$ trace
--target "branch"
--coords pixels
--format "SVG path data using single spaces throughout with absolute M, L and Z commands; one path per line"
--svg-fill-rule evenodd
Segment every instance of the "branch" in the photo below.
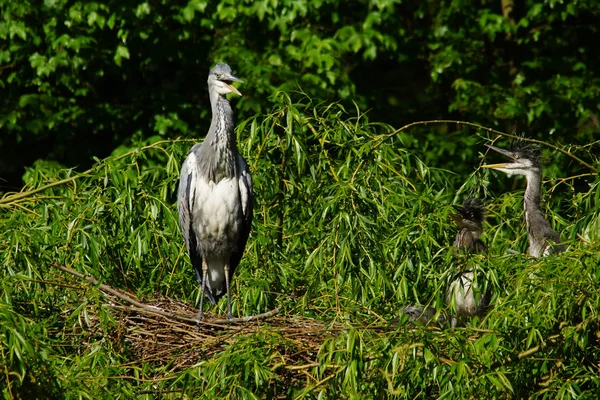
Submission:
M 10 195 L 5 195 L 0 201 L 0 206 L 2 206 L 17 201 L 56 186 L 59 186 L 76 180 L 92 173 L 100 164 L 96 164 L 91 168 L 74 176 L 50 183 L 40 187 L 24 192 L 15 193 Z M 141 151 L 153 148 L 165 143 L 170 143 L 194 141 L 190 139 L 176 139 L 174 140 L 165 140 L 156 142 L 150 145 L 144 146 L 140 148 L 137 148 L 119 156 L 114 158 L 113 161 L 117 161 Z M 107 157 L 102 161 L 107 161 L 113 157 Z
M 408 124 L 391 133 L 390 136 L 394 135 L 411 127 L 419 125 L 438 124 L 452 124 L 469 126 L 489 132 L 498 135 L 514 139 L 517 139 L 546 146 L 567 156 L 579 163 L 581 165 L 596 173 L 598 172 L 595 167 L 587 163 L 571 153 L 551 144 L 536 139 L 526 138 L 512 134 L 507 133 L 490 128 L 477 124 L 463 121 L 451 120 L 431 120 L 429 121 L 419 121 Z
M 220 319 L 212 320 L 211 323 L 216 324 L 226 324 L 252 322 L 261 320 L 269 318 L 278 314 L 281 309 L 281 306 L 279 306 L 274 309 L 270 311 L 263 313 L 251 316 L 235 318 L 227 319 Z
M 142 303 L 123 292 L 101 283 L 94 277 L 90 275 L 85 275 L 58 263 L 52 263 L 53 266 L 65 272 L 83 279 L 94 285 L 99 287 L 101 291 L 108 293 L 134 306 L 134 310 L 145 314 L 156 315 L 185 322 L 196 324 L 201 324 L 221 328 L 231 328 L 229 324 L 252 322 L 267 319 L 279 313 L 281 306 L 267 312 L 257 315 L 237 318 L 225 319 L 216 319 L 209 322 L 188 316 L 165 311 Z
M 539 345 L 522 352 L 521 352 L 517 355 L 518 359 L 521 359 L 526 358 L 536 353 L 540 350 L 540 346 Z

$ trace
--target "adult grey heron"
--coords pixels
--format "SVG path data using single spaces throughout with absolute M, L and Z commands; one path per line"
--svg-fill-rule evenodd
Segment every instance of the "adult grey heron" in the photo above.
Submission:
M 509 176 L 516 175 L 522 175 L 526 177 L 527 185 L 524 194 L 524 213 L 529 242 L 528 255 L 538 258 L 551 254 L 565 251 L 565 247 L 561 242 L 559 234 L 553 230 L 545 218 L 540 206 L 541 198 L 542 168 L 540 151 L 538 147 L 519 140 L 514 143 L 511 151 L 490 145 L 485 145 L 490 149 L 503 155 L 510 159 L 510 162 L 482 165 L 482 168 L 489 168 L 504 172 Z
M 204 294 L 214 304 L 227 293 L 227 318 L 231 319 L 230 281 L 241 259 L 249 235 L 253 214 L 253 196 L 251 176 L 246 162 L 238 152 L 234 132 L 234 121 L 231 106 L 225 96 L 230 93 L 241 94 L 231 83 L 243 81 L 232 75 L 231 67 L 223 63 L 219 63 L 209 71 L 208 85 L 212 114 L 212 121 L 204 142 L 193 145 L 182 167 L 177 199 L 180 224 L 191 262 L 201 287 L 201 296 L 198 320 L 202 320 Z
M 460 271 L 452 281 L 446 293 L 446 304 L 454 307 L 455 312 L 451 320 L 452 327 L 458 326 L 462 317 L 483 316 L 487 310 L 492 293 L 488 290 L 484 293 L 478 292 L 481 286 L 476 282 L 473 270 Z M 467 254 L 487 253 L 487 247 L 480 238 L 483 231 L 484 212 L 482 203 L 478 200 L 473 198 L 467 198 L 464 202 L 462 207 L 454 206 L 459 214 L 451 214 L 452 219 L 461 228 L 457 233 L 453 246 L 456 252 L 463 252 Z

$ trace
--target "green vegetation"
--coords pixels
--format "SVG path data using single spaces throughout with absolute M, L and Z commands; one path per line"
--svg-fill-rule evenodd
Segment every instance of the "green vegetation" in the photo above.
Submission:
M 427 0 L 323 1 L 132 1 L 0 0 L 0 263 L 0 389 L 5 399 L 106 398 L 292 398 L 296 399 L 379 398 L 597 398 L 600 388 L 600 144 L 598 140 L 600 105 L 600 8 L 596 1 Z M 210 118 L 205 75 L 216 61 L 226 61 L 245 83 L 239 88 L 245 97 L 233 100 L 239 147 L 253 174 L 256 199 L 254 223 L 246 252 L 233 282 L 233 311 L 237 318 L 280 310 L 264 320 L 228 325 L 215 319 L 225 316 L 225 303 L 206 309 L 211 322 L 197 330 L 193 321 L 200 294 L 179 230 L 175 199 L 181 163 L 192 144 L 203 139 Z M 566 253 L 534 261 L 526 256 L 527 240 L 522 213 L 523 181 L 480 168 L 489 139 L 506 146 L 511 135 L 522 132 L 541 143 L 546 163 L 543 204 L 547 218 L 570 247 Z M 464 328 L 409 326 L 399 310 L 412 303 L 431 306 L 442 312 L 447 282 L 463 265 L 479 269 L 484 288 L 493 289 L 492 309 L 486 318 L 470 320 Z M 469 194 L 484 200 L 487 214 L 483 237 L 490 254 L 457 261 L 449 250 L 456 231 L 448 213 Z
M 272 112 L 244 121 L 238 128 L 239 146 L 254 173 L 257 202 L 255 222 L 247 250 L 234 282 L 233 313 L 240 316 L 258 314 L 282 305 L 278 318 L 226 328 L 204 328 L 194 337 L 194 323 L 169 325 L 164 318 L 133 315 L 100 289 L 66 274 L 55 266 L 64 265 L 98 278 L 102 282 L 152 303 L 162 299 L 162 308 L 173 311 L 177 300 L 194 305 L 199 292 L 179 231 L 174 201 L 180 163 L 192 141 L 151 140 L 130 151 L 120 150 L 82 174 L 42 165 L 27 172 L 25 194 L 5 197 L 1 202 L 3 283 L 1 380 L 5 397 L 89 398 L 172 397 L 297 398 L 338 397 L 459 398 L 488 397 L 593 398 L 598 391 L 600 249 L 599 180 L 590 180 L 589 189 L 567 199 L 551 196 L 547 213 L 571 247 L 566 254 L 535 261 L 521 255 L 527 246 L 520 208 L 522 191 L 509 192 L 490 202 L 485 238 L 491 250 L 489 256 L 474 259 L 494 291 L 493 309 L 483 321 L 473 321 L 464 329 L 409 328 L 398 310 L 409 303 L 428 303 L 441 308 L 445 284 L 458 268 L 447 250 L 456 230 L 448 217 L 452 205 L 473 190 L 488 190 L 489 171 L 476 169 L 469 179 L 425 165 L 417 155 L 406 150 L 402 133 L 337 104 L 314 105 L 304 97 L 294 104 L 286 93 L 277 94 Z M 173 334 L 182 342 L 176 351 L 152 353 L 152 349 L 172 342 Z M 572 189 L 572 181 L 552 178 L 545 185 L 551 195 L 556 185 Z M 599 161 L 581 148 L 569 148 L 597 166 Z M 224 301 L 216 312 L 224 316 Z

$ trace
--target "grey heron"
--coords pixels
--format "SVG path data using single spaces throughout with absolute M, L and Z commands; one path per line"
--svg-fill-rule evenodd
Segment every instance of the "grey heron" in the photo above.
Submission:
M 204 142 L 193 145 L 182 167 L 177 199 L 180 225 L 191 262 L 201 288 L 200 310 L 198 316 L 199 322 L 203 316 L 203 300 L 205 294 L 211 303 L 216 304 L 223 295 L 227 293 L 227 318 L 231 318 L 230 282 L 243 254 L 249 234 L 253 215 L 253 195 L 251 174 L 245 161 L 238 151 L 234 131 L 234 122 L 232 109 L 225 96 L 230 93 L 241 94 L 231 83 L 243 81 L 232 75 L 231 67 L 223 63 L 219 63 L 209 71 L 208 85 L 212 114 L 212 121 Z
M 446 293 L 446 304 L 454 307 L 455 312 L 450 322 L 454 328 L 463 317 L 481 316 L 485 314 L 490 301 L 491 294 L 489 290 L 484 293 L 477 293 L 480 289 L 480 285 L 476 282 L 473 270 L 460 271 L 452 281 Z M 463 252 L 467 254 L 487 253 L 487 247 L 482 241 L 480 237 L 483 231 L 484 212 L 482 203 L 478 200 L 473 198 L 466 198 L 462 206 L 453 206 L 459 213 L 450 215 L 460 229 L 457 233 L 453 246 L 456 252 Z
M 484 293 L 479 293 L 480 285 L 476 282 L 473 270 L 461 271 L 452 278 L 445 295 L 445 304 L 454 306 L 454 312 L 450 315 L 443 313 L 438 317 L 437 322 L 442 324 L 449 320 L 452 327 L 459 325 L 463 317 L 481 316 L 485 314 L 490 301 L 491 294 L 489 290 Z M 453 246 L 453 251 L 456 255 L 462 253 L 467 255 L 487 252 L 487 248 L 481 239 L 483 229 L 482 225 L 484 218 L 483 204 L 475 198 L 467 198 L 461 206 L 453 206 L 459 213 L 450 215 L 460 229 L 457 233 Z M 428 323 L 435 317 L 436 311 L 433 307 L 407 306 L 402 310 L 408 317 L 410 322 L 418 321 L 422 323 Z
M 541 199 L 542 170 L 541 155 L 538 147 L 519 140 L 514 143 L 511 151 L 490 145 L 485 145 L 490 149 L 503 155 L 510 159 L 510 162 L 482 165 L 482 168 L 489 168 L 504 172 L 509 176 L 516 175 L 522 175 L 526 177 L 527 185 L 524 194 L 524 213 L 529 242 L 528 255 L 538 258 L 551 254 L 565 251 L 565 247 L 561 242 L 559 234 L 551 228 L 540 207 Z

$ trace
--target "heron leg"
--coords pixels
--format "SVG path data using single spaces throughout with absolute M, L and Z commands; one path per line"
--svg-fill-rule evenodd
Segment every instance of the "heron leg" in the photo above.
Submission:
M 206 258 L 203 258 L 202 263 L 202 270 L 201 291 L 201 298 L 198 316 L 198 328 L 200 322 L 203 318 L 203 302 L 207 276 L 208 270 L 208 265 L 206 261 Z
M 231 307 L 230 294 L 229 270 L 229 262 L 227 262 L 224 266 L 224 270 L 226 283 L 227 299 L 228 312 L 227 313 L 227 319 L 231 319 L 232 317 Z
M 202 282 L 202 276 L 199 268 L 194 267 L 194 271 L 196 275 L 197 279 L 197 281 L 200 285 Z

